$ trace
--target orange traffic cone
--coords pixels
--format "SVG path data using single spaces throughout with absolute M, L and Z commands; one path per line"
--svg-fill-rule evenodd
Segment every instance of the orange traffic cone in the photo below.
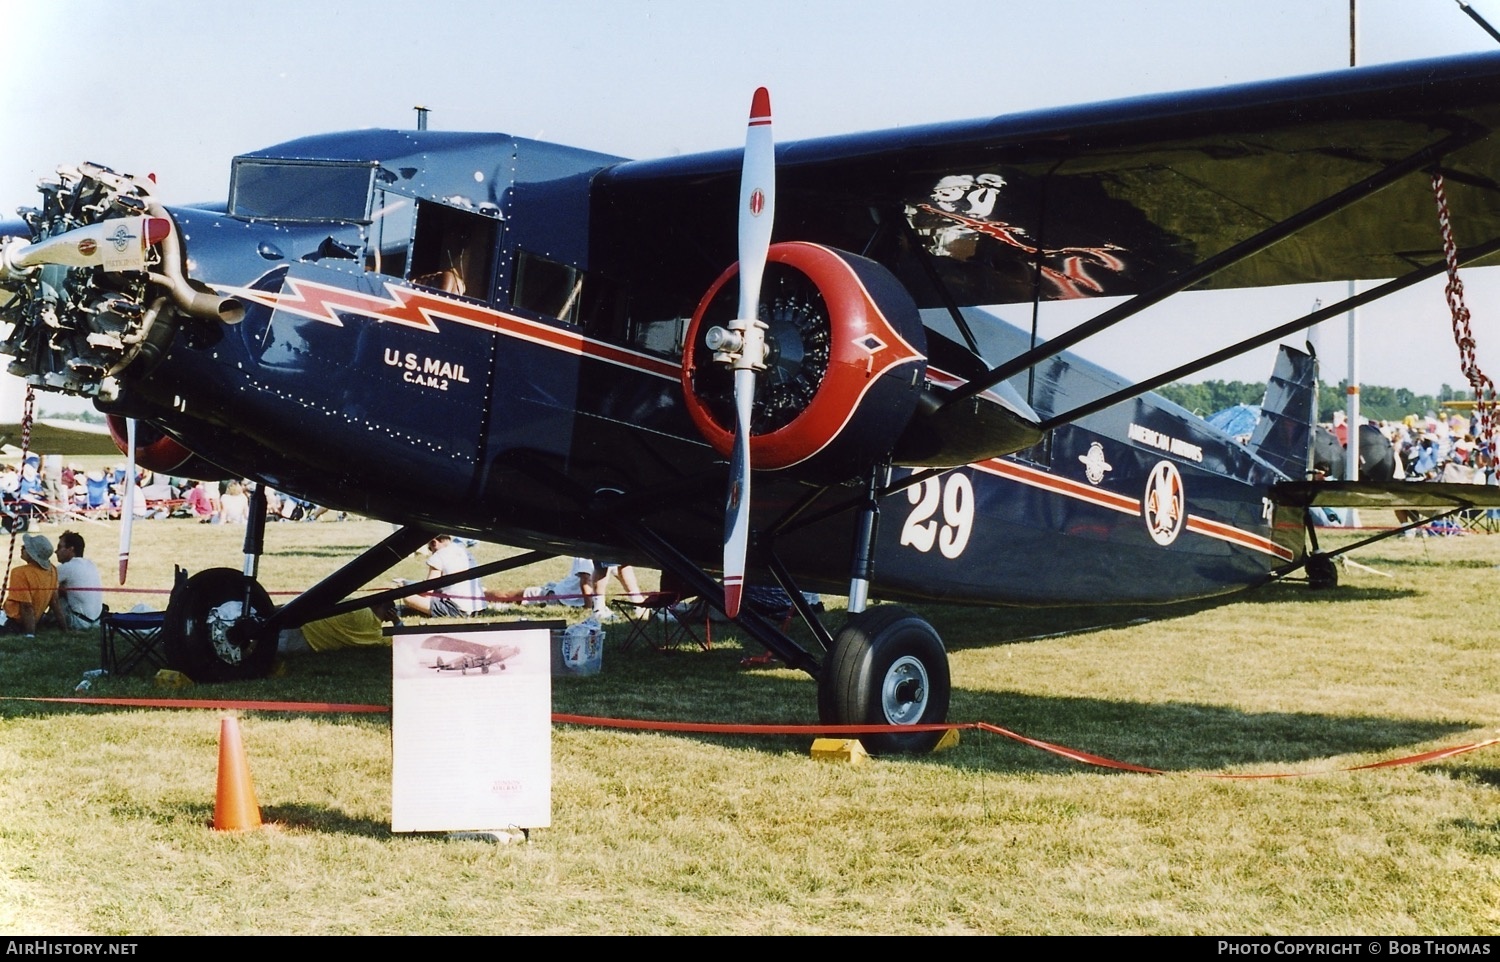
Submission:
M 247 759 L 243 748 L 237 717 L 227 716 L 221 720 L 217 789 L 213 828 L 219 831 L 245 831 L 259 829 L 262 824 L 258 802 L 255 795 Z

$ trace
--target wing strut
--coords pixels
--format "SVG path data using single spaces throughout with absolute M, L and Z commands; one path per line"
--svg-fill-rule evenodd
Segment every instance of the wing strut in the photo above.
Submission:
M 1042 360 L 1060 353 L 1134 315 L 1258 253 L 1332 215 L 1384 189 L 1406 175 L 1430 165 L 1449 153 L 1484 137 L 1490 131 L 1476 126 L 1423 148 L 1263 231 L 1205 260 L 1152 289 L 1145 291 L 1054 338 L 992 369 L 984 376 L 953 391 L 940 405 L 945 408 L 991 388 Z
M 1044 431 L 1071 422 L 1195 373 L 1249 351 L 1278 341 L 1282 338 L 1421 282 L 1444 272 L 1448 265 L 1443 261 L 1439 261 L 1390 281 L 1303 316 L 1297 319 L 1168 371 L 1044 420 L 1038 426 Z M 1467 263 L 1500 251 L 1500 237 L 1459 252 L 1459 262 Z
M 972 353 L 983 360 L 979 344 L 951 292 L 933 262 L 933 255 L 920 240 L 915 231 L 905 219 L 901 217 L 900 222 L 904 228 L 910 251 L 916 255 L 916 259 Z

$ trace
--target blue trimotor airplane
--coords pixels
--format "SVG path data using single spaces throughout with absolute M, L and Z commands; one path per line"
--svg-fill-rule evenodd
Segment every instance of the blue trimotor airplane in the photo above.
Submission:
M 253 579 L 264 512 L 253 510 L 245 570 L 209 569 L 180 584 L 168 609 L 168 647 L 176 664 L 198 680 L 256 677 L 269 670 L 278 630 L 379 599 L 348 597 L 440 531 L 531 549 L 480 574 L 561 553 L 653 564 L 686 593 L 706 596 L 779 657 L 814 676 L 825 723 L 919 725 L 945 719 L 951 679 L 940 635 L 900 600 L 1022 606 L 1167 601 L 1220 595 L 1304 570 L 1315 584 L 1334 579 L 1330 555 L 1318 553 L 1306 513 L 1315 503 L 1462 507 L 1497 503 L 1493 487 L 1310 480 L 1317 365 L 1307 352 L 1283 347 L 1257 434 L 1243 444 L 1149 390 L 1446 270 L 1434 187 L 1445 187 L 1454 263 L 1482 263 L 1500 249 L 1500 55 L 1390 65 L 1223 89 L 773 145 L 769 96 L 754 94 L 746 149 L 636 161 L 498 134 L 380 130 L 313 136 L 235 158 L 226 204 L 166 207 L 152 181 L 91 164 L 62 169 L 0 253 L 0 311 L 11 370 L 39 389 L 81 395 L 140 434 L 124 445 L 153 470 L 208 480 L 242 476 L 317 503 L 399 523 L 398 531 L 279 609 Z M 1136 385 L 1069 352 L 1087 338 L 1180 291 L 1389 277 L 1352 297 Z M 1109 297 L 1110 308 L 1049 341 L 978 308 Z M 818 641 L 805 647 L 740 601 L 745 582 L 785 587 Z M 848 622 L 830 630 L 802 600 L 801 588 L 849 595 Z M 938 738 L 926 730 L 874 738 L 873 750 L 925 750 Z

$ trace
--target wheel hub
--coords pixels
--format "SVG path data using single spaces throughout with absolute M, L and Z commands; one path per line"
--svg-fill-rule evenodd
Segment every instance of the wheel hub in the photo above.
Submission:
M 237 665 L 243 660 L 244 648 L 236 642 L 232 630 L 244 615 L 244 603 L 237 600 L 231 600 L 223 603 L 209 610 L 206 619 L 206 625 L 209 638 L 218 657 L 226 664 Z
M 929 689 L 929 681 L 926 669 L 920 660 L 911 656 L 904 656 L 894 662 L 885 675 L 881 695 L 881 706 L 888 723 L 895 725 L 905 725 L 916 724 L 922 717 L 926 709 Z

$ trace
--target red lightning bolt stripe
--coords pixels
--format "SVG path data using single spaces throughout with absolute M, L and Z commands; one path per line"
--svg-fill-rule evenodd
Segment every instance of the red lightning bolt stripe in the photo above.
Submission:
M 529 342 L 672 380 L 680 378 L 678 364 L 630 349 L 589 339 L 577 333 L 421 290 L 385 283 L 392 297 L 383 298 L 307 280 L 288 277 L 281 292 L 269 292 L 247 288 L 223 287 L 223 291 L 271 308 L 337 326 L 344 326 L 340 314 L 354 314 L 378 321 L 398 324 L 431 333 L 440 332 L 434 319 L 442 319 L 515 337 Z

